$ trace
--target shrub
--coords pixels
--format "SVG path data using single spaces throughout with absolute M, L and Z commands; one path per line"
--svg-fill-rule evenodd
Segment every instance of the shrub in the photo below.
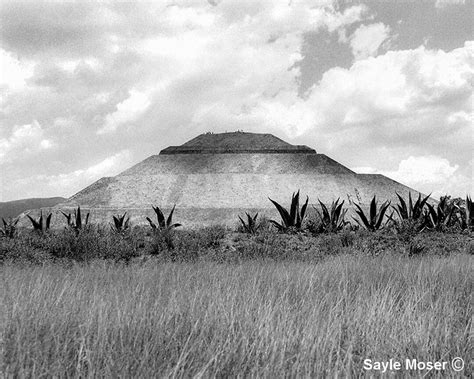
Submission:
M 425 224 L 427 228 L 432 229 L 439 231 L 445 230 L 449 228 L 449 227 L 453 227 L 457 220 L 455 217 L 456 206 L 452 203 L 448 202 L 448 196 L 443 196 L 440 200 L 436 207 L 436 208 L 430 204 L 427 204 L 428 210 L 425 215 L 426 220 Z
M 0 237 L 13 238 L 17 235 L 17 226 L 19 219 L 20 218 L 16 218 L 14 219 L 10 218 L 6 220 L 2 217 L 3 226 L 0 230 Z
M 321 209 L 321 213 L 317 208 L 313 206 L 319 217 L 320 222 L 316 232 L 335 233 L 343 229 L 346 225 L 345 216 L 348 209 L 343 209 L 344 200 L 339 204 L 339 198 L 335 201 L 333 201 L 329 210 L 327 206 L 318 199 Z
M 126 211 L 123 215 L 119 215 L 113 216 L 113 224 L 111 224 L 111 229 L 114 233 L 118 234 L 122 234 L 127 233 L 130 229 L 130 225 L 129 221 L 130 221 L 129 217 L 126 217 Z
M 164 229 L 172 229 L 177 227 L 182 226 L 181 224 L 172 222 L 173 214 L 175 209 L 174 205 L 166 221 L 163 212 L 159 209 L 161 208 L 157 207 L 152 206 L 152 207 L 156 214 L 157 218 L 157 224 L 156 224 L 148 217 L 146 217 L 146 218 L 153 230 Z
M 470 197 L 471 196 L 466 196 L 464 208 L 462 205 L 454 205 L 458 208 L 457 216 L 462 230 L 474 231 L 474 204 Z
M 397 193 L 396 194 L 399 200 L 397 207 L 392 207 L 398 215 L 399 219 L 404 220 L 410 219 L 413 220 L 423 219 L 424 215 L 424 208 L 430 196 L 429 195 L 422 199 L 420 192 L 417 200 L 414 204 L 411 196 L 411 192 L 409 192 L 409 196 L 408 203 Z
M 251 234 L 255 234 L 258 230 L 260 228 L 261 224 L 257 222 L 258 213 L 257 213 L 253 216 L 246 212 L 247 219 L 246 223 L 239 215 L 238 217 L 241 223 L 241 227 L 237 230 L 247 233 Z
M 281 224 L 274 220 L 270 220 L 271 223 L 276 226 L 279 231 L 287 232 L 292 231 L 301 231 L 309 199 L 308 196 L 300 211 L 299 204 L 299 190 L 297 193 L 293 193 L 289 212 L 277 202 L 269 198 L 269 199 L 274 205 L 277 209 L 281 217 Z
M 41 210 L 39 219 L 37 220 L 28 215 L 27 216 L 31 223 L 33 227 L 34 231 L 41 233 L 48 231 L 50 229 L 50 225 L 52 214 L 53 213 L 49 213 L 46 217 L 46 218 L 43 223 L 43 217 L 42 212 Z
M 67 224 L 68 228 L 78 233 L 83 229 L 87 227 L 89 222 L 89 217 L 90 213 L 88 212 L 84 221 L 83 220 L 82 218 L 80 206 L 77 207 L 79 208 L 75 209 L 74 208 L 74 213 L 73 215 L 70 213 L 66 214 L 65 212 L 61 211 L 61 212 L 67 220 Z M 72 216 L 74 215 L 74 219 Z
M 359 204 L 354 204 L 356 208 L 356 212 L 360 219 L 353 218 L 359 225 L 366 229 L 370 231 L 376 231 L 384 227 L 386 223 L 383 223 L 385 214 L 387 210 L 390 205 L 390 202 L 385 202 L 381 205 L 379 210 L 377 210 L 377 205 L 376 196 L 374 196 L 371 202 L 368 216 L 367 217 Z

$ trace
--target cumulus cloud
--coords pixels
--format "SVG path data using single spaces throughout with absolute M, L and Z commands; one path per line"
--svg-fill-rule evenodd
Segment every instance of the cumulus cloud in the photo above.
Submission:
M 103 127 L 98 130 L 98 134 L 103 134 L 115 131 L 120 125 L 133 121 L 143 113 L 149 106 L 150 102 L 146 94 L 132 89 L 129 93 L 130 95 L 127 99 L 117 104 L 115 112 L 107 115 Z
M 49 139 L 45 138 L 44 131 L 38 121 L 35 120 L 33 123 L 24 125 L 18 125 L 13 128 L 11 135 L 7 138 L 0 139 L 0 166 L 6 163 L 11 162 L 25 156 L 29 156 L 39 152 L 53 147 L 53 142 Z
M 21 187 L 25 197 L 35 197 L 39 191 L 44 197 L 65 196 L 70 196 L 84 188 L 84 187 L 105 176 L 112 176 L 117 174 L 127 168 L 131 163 L 132 157 L 131 152 L 127 150 L 123 150 L 89 167 L 79 169 L 71 172 L 52 175 L 43 174 L 35 175 L 18 179 L 17 183 Z M 10 188 L 3 188 L 5 192 L 3 196 L 8 197 Z
M 30 62 L 23 62 L 21 61 L 11 53 L 1 48 L 0 49 L 0 93 L 7 89 L 20 90 L 26 86 L 26 80 L 33 75 L 33 64 Z
M 460 196 L 467 194 L 472 193 L 473 187 L 472 177 L 470 178 L 459 171 L 459 165 L 450 163 L 447 159 L 437 156 L 411 156 L 400 162 L 397 169 L 392 171 L 377 170 L 371 167 L 361 167 L 353 169 L 357 172 L 374 173 L 380 173 L 427 194 L 431 193 L 434 198 L 438 198 L 446 194 L 456 194 Z
M 84 182 L 89 184 L 105 176 L 114 176 L 129 166 L 131 161 L 131 153 L 127 150 L 123 150 L 87 168 L 76 170 L 72 172 L 58 175 L 46 176 L 45 177 L 47 185 L 51 187 L 55 186 L 59 189 L 61 193 L 71 193 L 70 191 L 76 192 L 82 189 Z
M 362 25 L 350 36 L 350 44 L 353 54 L 356 59 L 364 59 L 376 55 L 383 43 L 389 38 L 390 32 L 390 28 L 382 23 L 375 23 L 368 25 Z
M 22 177 L 32 178 L 38 175 L 60 181 L 62 194 L 70 194 L 88 183 L 88 168 L 125 150 L 138 161 L 169 145 L 179 144 L 201 132 L 243 129 L 249 131 L 274 133 L 290 142 L 310 145 L 348 165 L 372 167 L 394 173 L 406 157 L 435 156 L 448 160 L 450 167 L 459 167 L 453 174 L 467 177 L 471 158 L 472 42 L 450 51 L 423 47 L 395 51 L 388 43 L 395 27 L 381 21 L 363 4 L 338 8 L 333 1 L 257 2 L 248 0 L 235 2 L 191 2 L 184 5 L 158 2 L 118 3 L 8 3 L 0 8 L 2 31 L 0 39 L 8 68 L 18 76 L 7 85 L 17 88 L 2 93 L 0 144 L 12 159 L 3 167 L 3 197 L 28 195 L 20 184 Z M 335 64 L 316 78 L 301 73 L 301 62 L 312 48 L 302 49 L 308 33 L 317 38 L 341 37 L 340 48 L 348 50 L 348 65 Z M 29 125 L 35 118 L 42 125 L 32 127 L 38 135 L 28 142 L 33 153 L 21 161 L 15 161 L 24 147 L 14 135 L 15 125 Z M 351 51 L 357 59 L 351 63 Z

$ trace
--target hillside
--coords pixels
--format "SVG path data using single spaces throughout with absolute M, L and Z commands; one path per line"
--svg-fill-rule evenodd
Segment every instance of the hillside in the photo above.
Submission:
M 16 217 L 22 212 L 29 209 L 36 209 L 44 207 L 50 207 L 67 200 L 62 197 L 53 197 L 51 198 L 34 198 L 24 199 L 6 202 L 0 202 L 0 218 Z

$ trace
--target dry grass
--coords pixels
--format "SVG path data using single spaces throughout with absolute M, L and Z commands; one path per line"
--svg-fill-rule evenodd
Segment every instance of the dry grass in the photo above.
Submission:
M 249 262 L 237 265 L 211 263 L 148 263 L 123 266 L 100 262 L 67 268 L 55 266 L 34 267 L 2 266 L 0 273 L 0 326 L 3 362 L 1 368 L 5 376 L 32 377 L 52 376 L 91 377 L 147 377 L 230 376 L 299 377 L 332 375 L 349 376 L 363 375 L 362 362 L 365 358 L 380 360 L 414 358 L 421 360 L 448 360 L 456 356 L 467 358 L 471 356 L 469 336 L 472 331 L 473 256 L 457 255 L 448 258 L 428 257 L 410 259 L 393 256 L 371 258 L 344 255 L 332 258 L 320 264 Z M 464 374 L 473 374 L 468 364 Z M 440 372 L 440 376 L 452 375 L 452 372 Z

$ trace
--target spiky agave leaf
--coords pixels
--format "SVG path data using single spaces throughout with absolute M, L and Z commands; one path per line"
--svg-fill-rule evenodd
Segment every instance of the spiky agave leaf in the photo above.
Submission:
M 243 228 L 246 230 L 247 230 L 247 225 L 244 220 L 240 217 L 240 214 L 238 217 L 241 223 Z
M 83 228 L 82 227 L 82 223 L 81 212 L 80 206 L 78 206 L 77 210 L 74 211 L 75 215 L 75 227 L 79 229 Z
M 299 189 L 297 193 L 293 193 L 290 208 L 290 217 L 291 221 L 296 220 L 295 224 L 296 223 L 300 220 L 298 220 L 299 212 Z
M 252 229 L 254 232 L 258 232 L 257 231 L 261 226 L 261 224 L 257 224 L 258 212 L 251 218 L 252 220 Z
M 124 225 L 124 229 L 128 229 L 130 225 L 130 218 L 128 217 L 125 221 Z
M 247 213 L 248 222 L 247 220 L 247 224 L 239 215 L 238 217 L 240 221 L 245 232 L 249 233 L 253 232 L 251 230 L 251 219 Z
M 408 218 L 413 218 L 413 204 L 411 194 L 411 192 L 409 192 L 409 199 L 408 214 Z
M 124 220 L 125 214 L 123 215 L 113 216 L 113 220 L 115 229 L 117 231 L 121 231 L 123 227 Z
M 447 200 L 447 196 L 442 197 L 436 208 L 432 205 L 428 203 L 426 204 L 428 208 L 427 217 L 427 227 L 439 230 L 450 225 L 452 222 L 454 214 L 456 207 L 454 206 L 449 207 Z
M 323 224 L 327 224 L 330 220 L 330 216 L 329 211 L 326 205 L 319 199 L 318 200 L 318 201 L 320 204 L 322 212 L 322 214 L 315 208 Z
M 360 219 L 353 218 L 357 223 L 368 230 L 372 231 L 376 231 L 382 227 L 382 223 L 386 212 L 390 205 L 389 201 L 382 204 L 378 212 L 377 211 L 377 206 L 376 197 L 374 196 L 370 204 L 369 217 L 367 217 L 362 209 L 359 204 L 353 203 L 356 208 L 356 212 Z
M 166 220 L 164 215 L 160 208 L 157 205 L 156 207 L 152 205 L 152 207 L 157 217 L 158 224 L 156 224 L 148 217 L 146 217 L 146 218 L 153 230 L 167 230 L 182 226 L 182 224 L 178 223 L 172 223 L 173 214 L 175 209 L 176 205 L 174 205 L 171 211 Z
M 258 216 L 258 212 L 253 216 L 252 216 L 247 212 L 245 212 L 247 218 L 247 222 L 244 221 L 241 216 L 238 216 L 239 219 L 245 232 L 252 234 L 253 234 L 257 231 L 259 227 L 256 222 Z
M 71 218 L 72 216 L 69 212 L 69 214 L 64 213 L 66 212 L 61 211 L 62 215 L 63 214 L 67 221 L 67 225 L 70 226 L 72 226 L 72 222 Z
M 50 227 L 52 217 L 52 213 L 49 213 L 47 217 L 46 218 L 46 226 L 45 224 L 46 230 L 48 230 L 50 229 Z
M 347 208 L 345 209 L 343 209 L 339 217 L 339 223 L 337 227 L 338 230 L 342 229 L 345 225 L 349 224 L 349 222 L 345 221 L 345 219 L 347 212 Z
M 276 226 L 279 231 L 283 231 L 287 229 L 288 228 L 284 226 L 283 223 L 281 224 L 274 220 L 269 220 L 269 222 L 273 224 L 275 226 Z
M 400 194 L 396 193 L 397 196 L 399 200 L 399 205 L 398 203 L 397 208 L 393 207 L 397 213 L 400 218 L 400 219 L 404 220 L 409 218 L 407 205 L 405 201 L 401 196 Z
M 258 211 L 253 217 L 253 221 L 255 224 L 258 217 Z
M 412 218 L 416 220 L 423 216 L 423 210 L 431 194 L 422 199 L 421 196 L 421 192 L 420 194 L 419 192 L 417 201 L 415 203 L 411 212 L 412 216 Z
M 90 214 L 89 211 L 86 215 L 86 220 L 85 218 L 84 226 L 87 226 L 89 222 L 89 218 Z
M 369 230 L 373 230 L 371 229 L 371 225 L 365 214 L 359 204 L 355 203 L 354 202 L 354 206 L 357 208 L 356 211 L 357 215 L 359 216 L 359 220 L 354 217 L 353 218 L 359 225 Z
M 166 226 L 165 218 L 162 212 L 159 207 L 156 207 L 152 206 L 153 210 L 154 210 L 157 217 L 159 227 L 161 228 L 165 228 Z
M 390 205 L 390 201 L 387 201 L 381 205 L 380 210 L 378 215 L 378 219 L 376 221 L 375 226 L 375 230 L 378 230 L 382 225 L 382 224 L 384 217 L 385 214 Z
M 114 225 L 111 225 L 111 228 L 114 232 L 119 233 L 125 232 L 128 228 L 129 224 L 129 218 L 126 218 L 126 212 L 122 215 L 113 216 Z
M 276 222 L 272 222 L 273 224 L 278 225 L 283 228 L 287 228 L 288 227 L 293 226 L 291 217 L 287 210 L 278 203 L 270 198 L 269 199 L 274 205 L 277 209 L 281 217 L 282 221 L 281 226 L 280 224 Z
M 370 206 L 370 211 L 369 215 L 370 219 L 370 223 L 371 225 L 375 225 L 377 216 L 377 205 L 376 196 L 374 196 L 371 201 Z
M 173 215 L 175 208 L 176 205 L 174 205 L 172 209 L 173 210 L 171 210 L 166 222 L 166 226 L 169 227 L 172 225 L 172 221 Z
M 298 227 L 302 227 L 301 226 L 303 222 L 305 217 L 308 204 L 309 199 L 308 195 L 304 205 L 302 206 L 301 211 L 300 223 Z
M 474 204 L 469 195 L 467 194 L 464 207 L 456 205 L 458 211 L 456 214 L 457 217 L 462 230 L 466 229 L 468 230 L 472 230 L 474 223 Z
M 147 220 L 152 228 L 152 229 L 156 230 L 154 229 L 157 229 L 157 227 L 155 223 L 148 217 L 146 217 Z
M 466 217 L 466 222 L 467 228 L 472 228 L 474 223 L 474 204 L 471 199 L 470 196 L 466 196 L 466 211 L 465 209 Z
M 294 226 L 298 229 L 300 229 L 301 228 L 303 223 L 306 210 L 308 203 L 309 198 L 307 197 L 305 204 L 302 207 L 300 212 L 299 207 L 299 205 L 297 205 L 296 212 L 296 221 L 294 222 Z
M 339 198 L 334 202 L 332 203 L 331 208 L 331 229 L 335 231 L 342 229 L 345 224 L 345 220 L 344 220 L 347 210 L 348 209 L 343 209 L 344 199 L 340 204 L 339 202 Z
M 122 228 L 121 227 L 122 222 L 121 221 L 118 217 L 114 216 L 113 217 L 114 225 L 116 229 Z
M 19 221 L 18 217 L 13 219 L 9 218 L 7 222 L 3 217 L 2 220 L 3 224 L 3 228 L 0 228 L 0 235 L 2 235 L 9 238 L 14 238 L 16 231 L 16 227 Z
M 253 227 L 255 223 L 255 221 L 252 217 L 251 215 L 246 212 L 247 219 L 248 225 L 250 230 L 252 230 Z
M 40 216 L 38 220 L 36 220 L 29 215 L 27 215 L 31 222 L 34 230 L 37 231 L 42 231 L 43 229 L 43 221 L 42 210 L 40 213 Z

